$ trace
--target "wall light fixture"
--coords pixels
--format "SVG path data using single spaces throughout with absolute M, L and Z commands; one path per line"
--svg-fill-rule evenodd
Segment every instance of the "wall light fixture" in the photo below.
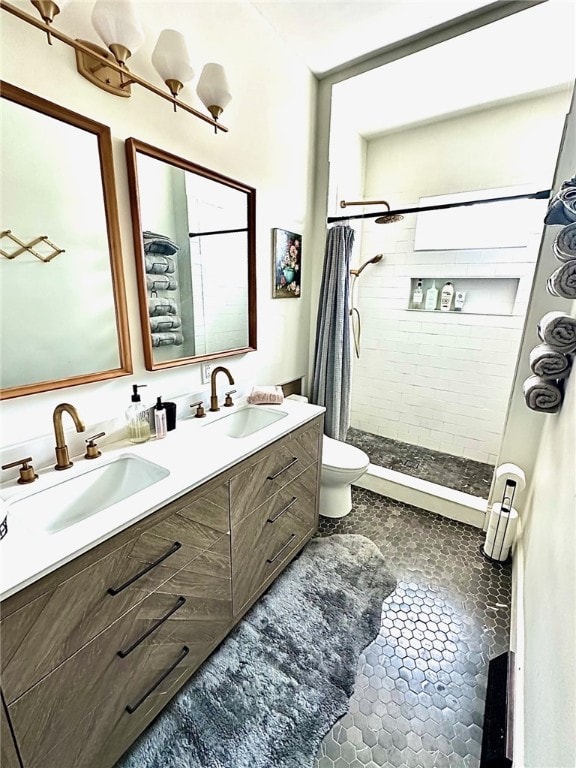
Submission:
M 53 37 L 75 49 L 78 72 L 92 83 L 113 94 L 124 97 L 131 96 L 131 86 L 136 84 L 172 103 L 175 111 L 179 108 L 214 126 L 215 132 L 229 130 L 218 122 L 219 117 L 232 98 L 224 69 L 220 64 L 208 63 L 204 67 L 197 86 L 198 96 L 211 115 L 206 115 L 177 98 L 185 83 L 190 81 L 194 74 L 183 35 L 176 30 L 166 29 L 161 32 L 152 55 L 152 64 L 167 87 L 168 93 L 128 69 L 126 62 L 144 41 L 144 33 L 138 18 L 133 0 L 96 0 L 91 17 L 92 24 L 105 45 L 106 49 L 89 41 L 74 39 L 54 28 L 53 21 L 70 0 L 31 0 L 32 5 L 38 10 L 41 20 L 4 1 L 0 0 L 0 7 L 21 20 L 47 33 L 50 45 Z

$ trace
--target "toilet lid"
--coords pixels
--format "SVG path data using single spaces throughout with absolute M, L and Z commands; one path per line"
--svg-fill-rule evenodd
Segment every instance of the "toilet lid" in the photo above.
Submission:
M 344 470 L 346 469 L 355 470 L 366 469 L 369 463 L 369 457 L 361 450 L 356 447 L 323 435 L 323 444 L 322 465 L 328 468 Z

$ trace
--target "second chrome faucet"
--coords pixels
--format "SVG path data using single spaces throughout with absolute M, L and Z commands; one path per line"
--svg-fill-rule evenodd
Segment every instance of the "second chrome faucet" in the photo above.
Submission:
M 232 385 L 236 384 L 229 370 L 222 366 L 218 366 L 211 372 L 211 386 L 210 409 L 212 412 L 220 410 L 216 388 L 216 377 L 219 372 L 224 372 L 228 378 L 229 383 Z

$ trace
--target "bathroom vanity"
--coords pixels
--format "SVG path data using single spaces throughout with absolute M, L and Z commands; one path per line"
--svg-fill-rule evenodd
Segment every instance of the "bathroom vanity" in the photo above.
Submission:
M 225 436 L 204 447 L 204 458 L 198 459 L 196 471 L 187 440 L 207 434 L 197 423 L 183 423 L 168 439 L 133 448 L 171 468 L 171 476 L 131 498 L 133 517 L 107 535 L 100 531 L 96 542 L 89 546 L 76 535 L 77 550 L 65 556 L 55 543 L 51 566 L 43 562 L 32 575 L 3 573 L 5 598 L 1 604 L 2 765 L 6 768 L 110 768 L 309 540 L 317 528 L 323 408 L 290 403 L 287 418 L 241 440 Z M 54 536 L 70 543 L 73 529 L 95 532 L 98 517 L 106 518 L 107 510 Z M 146 498 L 153 508 L 135 510 L 135 497 Z M 11 548 L 24 545 L 16 524 Z M 11 531 L 1 545 L 9 546 Z

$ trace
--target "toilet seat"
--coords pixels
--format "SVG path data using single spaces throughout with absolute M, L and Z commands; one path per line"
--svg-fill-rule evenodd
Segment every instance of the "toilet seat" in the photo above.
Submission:
M 361 450 L 353 446 L 323 435 L 322 467 L 338 471 L 357 471 L 364 470 L 368 467 L 369 459 L 367 455 Z

